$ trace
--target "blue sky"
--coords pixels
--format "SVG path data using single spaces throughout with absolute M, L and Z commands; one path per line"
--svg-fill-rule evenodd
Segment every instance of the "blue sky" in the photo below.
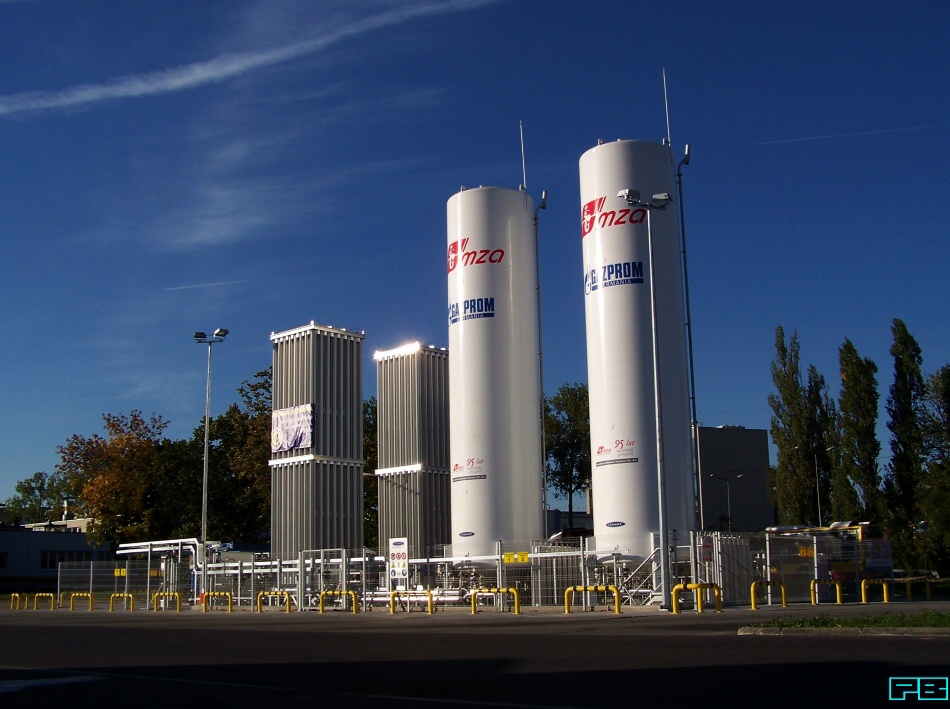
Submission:
M 12 494 L 15 481 L 56 466 L 56 448 L 73 434 L 101 433 L 101 414 L 140 410 L 167 418 L 171 437 L 188 437 L 203 417 L 206 351 L 191 340 L 194 330 L 231 329 L 227 342 L 214 348 L 212 414 L 236 399 L 235 388 L 270 364 L 269 333 L 312 321 L 365 331 L 365 395 L 376 392 L 372 353 L 414 340 L 445 346 L 445 203 L 463 185 L 517 186 L 523 180 L 518 121 L 524 124 L 528 192 L 550 194 L 540 225 L 546 388 L 586 379 L 577 161 L 599 139 L 662 139 L 667 135 L 662 76 L 667 71 L 672 142 L 679 156 L 688 141 L 693 153 L 684 181 L 699 420 L 704 424 L 768 428 L 774 327 L 800 332 L 803 362 L 815 364 L 836 390 L 838 348 L 846 337 L 880 366 L 882 405 L 891 381 L 890 320 L 901 317 L 922 346 L 927 373 L 950 361 L 950 325 L 946 314 L 950 57 L 945 35 L 950 13 L 948 3 L 576 2 L 214 1 L 0 0 L 0 336 L 0 500 Z

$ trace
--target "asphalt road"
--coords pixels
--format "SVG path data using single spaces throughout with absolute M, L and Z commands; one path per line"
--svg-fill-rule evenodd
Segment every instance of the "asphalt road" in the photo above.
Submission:
M 887 701 L 890 676 L 946 677 L 950 672 L 950 635 L 738 635 L 739 627 L 776 616 L 908 612 L 928 608 L 947 612 L 950 603 L 884 604 L 727 610 L 723 614 L 686 612 L 676 616 L 656 610 L 626 610 L 621 617 L 602 610 L 566 616 L 554 610 L 516 615 L 489 610 L 474 616 L 464 609 L 442 610 L 431 617 L 419 611 L 389 615 L 385 609 L 356 615 L 340 611 L 291 613 L 170 611 L 0 610 L 0 707 L 222 707 L 287 706 L 393 707 L 608 707 L 731 706 L 808 707 L 820 704 L 875 706 Z

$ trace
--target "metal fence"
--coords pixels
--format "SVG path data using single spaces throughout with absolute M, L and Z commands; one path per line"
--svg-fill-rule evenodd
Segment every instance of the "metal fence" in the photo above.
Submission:
M 509 597 L 483 589 L 516 589 L 522 607 L 561 606 L 569 595 L 571 604 L 585 609 L 613 602 L 606 592 L 565 593 L 568 588 L 616 586 L 624 606 L 659 604 L 663 596 L 659 574 L 660 544 L 655 534 L 652 554 L 645 558 L 628 555 L 623 549 L 598 550 L 591 538 L 496 544 L 495 554 L 460 558 L 448 556 L 409 558 L 407 574 L 396 582 L 386 557 L 372 549 L 331 549 L 302 551 L 296 559 L 267 559 L 261 555 L 230 553 L 201 569 L 195 540 L 177 540 L 130 545 L 124 552 L 131 555 L 114 562 L 76 562 L 59 564 L 59 599 L 64 600 L 72 593 L 92 593 L 97 606 L 107 604 L 112 594 L 123 594 L 118 602 L 123 605 L 132 598 L 137 606 L 152 605 L 158 592 L 160 608 L 175 593 L 183 603 L 201 603 L 201 577 L 206 574 L 210 605 L 222 604 L 227 593 L 235 606 L 255 608 L 257 602 L 286 605 L 288 598 L 296 609 L 317 609 L 323 593 L 325 608 L 351 610 L 353 596 L 363 611 L 391 605 L 393 591 L 399 590 L 401 608 L 431 602 L 437 607 L 469 605 L 474 593 L 478 603 L 506 607 Z M 836 579 L 854 594 L 861 578 L 890 576 L 890 545 L 880 540 L 866 542 L 821 535 L 779 535 L 702 532 L 677 541 L 673 536 L 664 548 L 670 554 L 671 584 L 700 583 L 718 585 L 724 605 L 746 605 L 753 580 L 783 582 L 790 602 L 809 602 L 812 579 Z M 819 590 L 819 600 L 827 600 L 835 590 L 824 584 Z M 689 607 L 691 594 L 683 594 L 682 603 Z

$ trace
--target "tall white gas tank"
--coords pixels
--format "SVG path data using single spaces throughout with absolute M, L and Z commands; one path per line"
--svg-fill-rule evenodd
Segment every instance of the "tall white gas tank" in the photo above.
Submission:
M 494 554 L 496 541 L 528 543 L 543 534 L 539 364 L 537 349 L 536 263 L 533 200 L 523 191 L 492 187 L 463 190 L 450 198 L 447 204 L 447 246 L 452 549 L 452 556 Z
M 657 333 L 663 450 L 667 497 L 668 529 L 684 532 L 695 527 L 687 358 L 682 273 L 675 201 L 664 209 L 651 209 L 654 258 L 655 323 L 652 314 L 647 212 L 618 195 L 625 190 L 640 192 L 642 202 L 649 203 L 654 194 L 665 193 L 675 197 L 672 155 L 667 145 L 641 141 L 618 141 L 591 148 L 580 159 L 581 216 L 591 429 L 593 519 L 598 549 L 622 547 L 641 557 L 651 553 L 650 533 L 659 531 L 657 428 L 653 334 Z

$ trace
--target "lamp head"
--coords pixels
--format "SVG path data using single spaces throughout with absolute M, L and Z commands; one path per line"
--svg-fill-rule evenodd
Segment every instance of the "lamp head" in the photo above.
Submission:
M 194 334 L 194 338 L 197 340 L 201 340 L 206 338 L 206 333 L 201 331 L 196 331 Z
M 214 337 L 225 338 L 229 333 L 228 329 L 219 328 L 214 331 Z
M 618 192 L 617 196 L 624 199 L 630 205 L 640 203 L 640 193 L 636 190 L 627 188 Z
M 652 206 L 655 208 L 662 209 L 669 205 L 673 201 L 668 193 L 660 193 L 658 194 L 654 194 L 652 200 Z

